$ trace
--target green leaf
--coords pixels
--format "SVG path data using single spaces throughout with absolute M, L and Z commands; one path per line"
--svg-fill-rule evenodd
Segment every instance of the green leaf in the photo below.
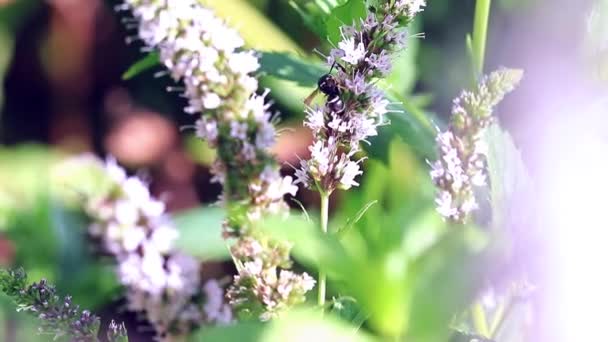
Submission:
M 263 323 L 257 322 L 240 322 L 236 324 L 228 326 L 224 326 L 206 327 L 199 332 L 190 337 L 188 341 L 195 342 L 215 342 L 213 341 L 222 342 L 252 342 L 263 341 L 263 335 L 266 327 Z
M 248 0 L 229 0 L 227 1 L 204 1 L 205 6 L 211 8 L 220 17 L 224 18 L 236 28 L 245 41 L 248 48 L 266 51 L 288 51 L 296 53 L 302 53 L 301 48 L 267 16 L 256 8 Z
M 326 30 L 328 37 L 327 37 L 331 43 L 336 44 L 342 39 L 340 28 L 345 25 L 359 24 L 360 20 L 364 18 L 367 14 L 367 8 L 364 0 L 349 0 L 343 5 L 333 9 L 326 23 Z
M 327 37 L 326 25 L 325 24 L 325 19 L 330 12 L 332 8 L 336 6 L 335 4 L 330 8 L 323 0 L 311 1 L 298 1 L 290 0 L 289 3 L 292 8 L 299 14 L 308 28 L 322 38 Z
M 262 52 L 260 60 L 261 67 L 260 72 L 273 76 L 279 79 L 295 82 L 299 85 L 309 87 L 316 87 L 319 78 L 328 71 L 322 65 L 308 61 L 289 53 L 281 52 Z
M 322 267 L 327 270 L 331 269 L 335 270 L 341 268 L 344 255 L 344 250 L 334 236 L 322 234 L 318 226 L 303 215 L 291 215 L 287 218 L 281 217 L 270 217 L 265 219 L 263 227 L 264 231 L 271 236 L 277 239 L 295 242 L 292 252 L 293 257 L 304 265 L 317 268 Z
M 341 296 L 332 300 L 330 311 L 339 317 L 352 325 L 357 331 L 365 321 L 367 319 L 368 315 L 363 312 L 354 298 Z
M 160 64 L 160 58 L 158 52 L 151 52 L 143 58 L 133 64 L 122 76 L 122 80 L 129 80 L 143 72 L 148 70 Z
M 484 274 L 479 271 L 484 259 L 480 257 L 485 244 L 481 240 L 485 240 L 485 235 L 475 228 L 458 226 L 449 228 L 440 241 L 418 258 L 412 266 L 412 273 L 415 277 L 415 281 L 412 291 L 411 311 L 409 316 L 407 340 L 418 341 L 445 341 L 450 334 L 448 327 L 453 317 L 466 309 L 472 301 Z
M 515 208 L 515 204 L 521 199 L 530 198 L 534 191 L 532 181 L 521 155 L 509 133 L 501 129 L 498 124 L 494 124 L 485 131 L 485 139 L 488 146 L 487 160 L 489 177 L 491 188 L 490 196 L 492 209 L 492 226 L 496 229 L 503 229 L 506 225 L 518 224 L 512 220 L 519 220 L 519 223 L 525 223 L 529 218 L 530 212 L 523 212 Z
M 173 215 L 174 222 L 180 234 L 177 244 L 177 248 L 196 257 L 207 260 L 228 260 L 230 256 L 226 243 L 222 238 L 222 225 L 225 215 L 225 210 L 215 207 L 201 207 L 187 211 L 179 212 Z
M 362 218 L 369 209 L 374 205 L 378 203 L 378 202 L 379 201 L 375 200 L 368 203 L 363 207 L 355 214 L 353 218 L 349 218 L 344 226 L 337 230 L 336 231 L 335 233 L 339 235 L 340 234 L 347 231 Z
M 388 162 L 390 143 L 397 137 L 413 148 L 420 157 L 426 159 L 431 159 L 435 156 L 434 132 L 426 125 L 426 119 L 423 114 L 419 115 L 415 115 L 410 111 L 403 112 L 404 108 L 397 105 L 392 105 L 391 108 L 402 111 L 388 113 L 386 117 L 390 120 L 390 124 L 380 127 L 377 136 L 369 138 L 370 144 L 362 144 L 364 150 L 370 158 L 379 160 L 385 163 Z

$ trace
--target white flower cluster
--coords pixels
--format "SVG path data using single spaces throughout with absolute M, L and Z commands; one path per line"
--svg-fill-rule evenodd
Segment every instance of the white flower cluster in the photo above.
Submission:
M 438 212 L 445 218 L 453 222 L 464 223 L 471 212 L 478 208 L 474 192 L 475 187 L 481 187 L 486 185 L 485 157 L 487 148 L 481 137 L 483 132 L 493 121 L 492 113 L 496 105 L 510 92 L 517 86 L 524 74 L 520 71 L 503 68 L 483 78 L 474 92 L 464 91 L 453 103 L 451 123 L 449 129 L 438 134 L 436 140 L 438 147 L 439 159 L 432 163 L 430 175 L 438 190 L 436 201 Z
M 242 301 L 247 300 L 247 296 L 236 294 L 240 291 L 247 292 L 253 287 L 253 293 L 260 298 L 264 306 L 264 310 L 258 318 L 262 321 L 267 321 L 277 317 L 280 313 L 291 305 L 302 301 L 300 298 L 307 292 L 314 288 L 316 281 L 307 274 L 299 275 L 289 270 L 281 269 L 278 276 L 274 273 L 266 271 L 260 262 L 248 262 L 244 264 L 243 271 L 235 277 L 236 286 L 230 288 L 229 296 L 236 298 L 231 304 L 237 307 L 248 305 Z M 245 282 L 247 286 L 239 286 L 237 285 Z
M 230 182 L 227 187 L 233 191 L 240 190 L 239 194 L 225 194 L 224 200 L 242 199 L 252 197 L 242 185 L 254 184 L 250 192 L 256 194 L 250 202 L 259 208 L 252 208 L 252 215 L 258 216 L 261 207 L 269 207 L 271 212 L 277 211 L 278 207 L 284 208 L 283 195 L 289 193 L 294 194 L 297 188 L 291 186 L 291 177 L 282 178 L 278 172 L 267 172 L 268 166 L 277 169 L 267 150 L 274 145 L 276 132 L 272 122 L 272 115 L 268 112 L 269 106 L 265 101 L 266 93 L 260 96 L 255 94 L 258 86 L 257 78 L 250 75 L 259 69 L 258 57 L 251 51 L 241 50 L 244 43 L 237 31 L 229 27 L 210 10 L 201 6 L 197 0 L 125 0 L 125 8 L 130 9 L 139 23 L 139 35 L 146 45 L 159 51 L 161 62 L 169 69 L 174 81 L 183 81 L 185 86 L 184 96 L 189 103 L 185 111 L 192 114 L 199 113 L 203 115 L 195 124 L 197 135 L 219 149 L 219 158 L 212 170 L 215 174 L 214 180 L 221 183 Z M 244 175 L 244 165 L 261 165 L 264 166 Z M 218 147 L 219 138 L 224 146 Z
M 183 82 L 185 86 L 184 97 L 188 100 L 187 113 L 202 115 L 195 123 L 196 135 L 218 149 L 218 158 L 212 166 L 213 180 L 224 185 L 224 191 L 221 198 L 228 208 L 228 216 L 224 226 L 224 237 L 237 239 L 235 246 L 245 244 L 244 240 L 252 235 L 253 223 L 266 214 L 285 213 L 288 208 L 283 198 L 287 194 L 295 195 L 297 188 L 292 182 L 292 177 L 281 177 L 277 163 L 269 150 L 275 143 L 276 130 L 272 122 L 273 117 L 265 100 L 268 93 L 255 95 L 259 83 L 252 74 L 259 68 L 258 58 L 253 52 L 242 49 L 244 43 L 237 31 L 229 27 L 211 11 L 205 8 L 196 0 L 124 0 L 124 9 L 131 10 L 139 24 L 139 35 L 148 48 L 159 50 L 161 61 L 169 70 L 174 80 Z M 286 263 L 290 254 L 279 243 L 263 245 L 270 249 L 268 254 L 279 253 L 282 258 L 278 264 L 265 264 L 269 272 Z
M 280 266 L 288 266 L 289 246 L 281 245 L 272 247 L 267 245 L 268 241 L 261 242 L 251 237 L 246 237 L 239 240 L 238 244 L 233 245 L 231 249 L 233 255 L 240 261 L 236 264 L 240 270 L 234 281 L 234 285 L 230 287 L 227 293 L 231 305 L 241 313 L 253 316 L 263 321 L 277 317 L 283 310 L 305 301 L 305 294 L 315 286 L 315 280 L 306 273 L 298 274 L 286 269 L 280 269 Z
M 478 207 L 473 191 L 473 187 L 481 187 L 486 185 L 485 167 L 484 160 L 485 150 L 483 142 L 479 140 L 479 137 L 475 137 L 474 152 L 465 159 L 459 149 L 462 147 L 461 140 L 450 131 L 439 133 L 436 139 L 438 147 L 440 151 L 440 159 L 431 164 L 432 169 L 430 173 L 433 180 L 440 188 L 450 189 L 440 191 L 436 199 L 437 209 L 442 216 L 453 221 L 461 221 L 470 213 Z
M 193 327 L 205 322 L 214 323 L 228 323 L 232 319 L 230 309 L 224 304 L 216 304 L 223 301 L 223 291 L 207 291 L 208 284 L 203 290 L 200 275 L 200 264 L 196 259 L 175 250 L 174 242 L 178 237 L 178 233 L 165 212 L 165 204 L 151 195 L 147 186 L 140 178 L 127 175 L 124 169 L 119 166 L 114 159 L 108 159 L 104 166 L 96 158 L 84 157 L 88 164 L 99 164 L 111 184 L 109 191 L 103 195 L 89 198 L 86 203 L 86 211 L 93 221 L 89 228 L 90 235 L 100 243 L 104 252 L 111 254 L 118 264 L 118 278 L 127 291 L 128 306 L 130 310 L 143 313 L 148 321 L 154 326 L 159 337 L 163 338 L 175 334 L 183 334 Z M 199 299 L 203 292 L 209 296 Z

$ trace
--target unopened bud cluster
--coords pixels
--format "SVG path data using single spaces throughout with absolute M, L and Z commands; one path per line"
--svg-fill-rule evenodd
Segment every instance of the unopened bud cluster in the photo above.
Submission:
M 53 335 L 55 340 L 68 335 L 71 341 L 80 342 L 97 342 L 100 323 L 100 319 L 87 310 L 81 310 L 78 305 L 73 304 L 71 296 L 60 297 L 53 285 L 44 280 L 28 285 L 26 272 L 22 269 L 0 271 L 0 290 L 10 297 L 16 302 L 19 311 L 26 311 L 35 315 L 42 322 L 38 330 L 42 334 Z M 126 330 L 123 324 L 116 324 L 113 320 L 108 328 L 107 340 L 111 342 L 128 342 Z

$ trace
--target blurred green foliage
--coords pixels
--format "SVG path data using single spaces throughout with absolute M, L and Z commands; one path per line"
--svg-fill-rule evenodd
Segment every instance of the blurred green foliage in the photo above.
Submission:
M 224 209 L 217 207 L 201 207 L 173 214 L 174 222 L 179 231 L 180 235 L 179 239 L 177 243 L 177 248 L 192 255 L 204 260 L 217 260 L 221 261 L 230 259 L 230 255 L 229 250 L 222 236 L 222 224 L 225 218 L 226 214 Z
M 128 70 L 124 72 L 122 76 L 123 80 L 127 80 L 131 79 L 141 73 L 155 67 L 160 64 L 159 55 L 157 52 L 152 52 L 147 55 L 132 65 Z
M 33 279 L 45 278 L 56 283 L 60 290 L 69 292 L 81 303 L 89 307 L 96 307 L 106 304 L 117 289 L 116 281 L 111 269 L 98 263 L 88 249 L 86 243 L 86 222 L 79 213 L 69 209 L 56 199 L 50 184 L 57 184 L 52 176 L 52 168 L 61 159 L 58 154 L 44 147 L 33 145 L 27 145 L 17 148 L 0 148 L 0 216 L 2 231 L 16 249 L 13 264 L 25 267 Z
M 275 342 L 291 341 L 296 342 L 322 341 L 367 342 L 376 341 L 367 334 L 355 333 L 349 325 L 329 315 L 321 315 L 318 311 L 308 310 L 294 310 L 280 319 L 267 323 L 240 323 L 234 326 L 210 328 L 203 331 L 190 339 L 192 341 L 229 342 L 252 342 L 256 341 Z
M 349 0 L 342 5 L 337 6 L 331 10 L 331 11 L 324 21 L 325 27 L 325 32 L 330 44 L 337 45 L 342 39 L 342 35 L 341 26 L 348 25 L 359 24 L 360 21 L 366 17 L 367 13 L 366 1 L 362 0 Z

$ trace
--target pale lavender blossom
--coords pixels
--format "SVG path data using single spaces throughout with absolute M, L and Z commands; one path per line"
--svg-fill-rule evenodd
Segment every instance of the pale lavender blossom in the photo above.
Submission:
M 365 48 L 363 42 L 356 43 L 354 37 L 345 38 L 345 36 L 344 40 L 338 43 L 339 48 L 345 53 L 341 60 L 356 66 L 365 56 Z
M 195 125 L 196 129 L 196 135 L 200 138 L 209 141 L 215 141 L 218 136 L 218 130 L 216 122 L 204 117 L 196 121 Z
M 141 313 L 153 326 L 160 340 L 169 341 L 172 337 L 186 334 L 196 327 L 207 322 L 212 323 L 215 319 L 206 316 L 201 300 L 212 300 L 204 297 L 200 274 L 200 262 L 192 257 L 176 251 L 174 244 L 179 235 L 165 211 L 165 204 L 152 196 L 146 183 L 136 176 L 130 176 L 111 158 L 105 163 L 89 155 L 66 161 L 64 168 L 79 168 L 96 170 L 96 174 L 107 180 L 109 187 L 105 192 L 87 195 L 83 206 L 92 221 L 89 231 L 104 253 L 111 255 L 115 261 L 118 281 L 125 287 L 128 309 Z M 225 312 L 224 317 L 230 314 Z
M 436 198 L 437 212 L 447 220 L 458 223 L 465 223 L 472 212 L 479 207 L 475 195 L 475 188 L 486 186 L 485 156 L 487 148 L 481 139 L 482 133 L 493 121 L 492 113 L 496 105 L 510 92 L 517 86 L 523 75 L 522 71 L 505 69 L 501 69 L 481 79 L 475 91 L 464 91 L 453 103 L 451 123 L 446 131 L 437 133 L 436 141 L 440 158 L 431 164 L 430 176 L 438 189 Z
M 345 83 L 346 87 L 350 90 L 357 96 L 359 96 L 365 93 L 367 89 L 368 85 L 363 75 L 359 73 L 356 73 L 354 77 L 352 79 L 348 77 L 345 81 Z
M 247 133 L 248 127 L 246 123 L 240 123 L 236 121 L 232 121 L 234 122 L 231 122 L 231 129 L 230 136 L 233 138 L 240 140 L 245 140 L 247 137 Z
M 358 24 L 341 28 L 341 40 L 327 58 L 327 62 L 335 73 L 331 75 L 329 84 L 335 83 L 335 90 L 321 90 L 327 94 L 325 105 L 321 108 L 308 108 L 304 125 L 312 130 L 314 138 L 313 144 L 309 149 L 311 153 L 309 160 L 302 162 L 296 173 L 296 183 L 329 195 L 336 189 L 349 189 L 360 184 L 355 179 L 361 174 L 361 159 L 357 159 L 357 155 L 361 150 L 361 143 L 378 134 L 378 127 L 388 123 L 384 116 L 389 112 L 389 103 L 382 92 L 375 85 L 378 79 L 387 76 L 391 69 L 391 54 L 404 48 L 405 40 L 408 36 L 405 30 L 397 28 L 402 23 L 407 25 L 424 6 L 424 1 L 400 1 L 383 3 Z
M 222 324 L 227 324 L 232 322 L 232 313 L 230 307 L 224 302 L 224 291 L 216 280 L 210 280 L 204 284 L 204 293 L 207 300 L 204 306 L 205 315 L 210 321 Z

